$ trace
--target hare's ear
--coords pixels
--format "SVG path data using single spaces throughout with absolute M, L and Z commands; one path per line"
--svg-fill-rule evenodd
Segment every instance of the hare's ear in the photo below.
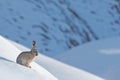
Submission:
M 37 41 L 33 40 L 33 47 L 36 47 L 36 42 Z

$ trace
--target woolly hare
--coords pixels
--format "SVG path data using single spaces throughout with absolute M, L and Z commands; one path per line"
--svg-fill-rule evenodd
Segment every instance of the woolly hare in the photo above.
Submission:
M 33 46 L 31 50 L 32 51 L 28 51 L 22 52 L 22 53 L 18 55 L 16 62 L 21 65 L 31 68 L 31 66 L 29 65 L 33 60 L 37 55 L 38 57 L 38 52 L 36 48 L 36 41 L 33 41 Z

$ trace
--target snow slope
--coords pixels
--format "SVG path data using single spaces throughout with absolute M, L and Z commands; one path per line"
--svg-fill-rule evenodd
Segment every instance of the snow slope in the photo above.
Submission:
M 120 78 L 119 73 L 120 75 L 120 61 L 119 63 L 120 59 L 120 37 L 115 37 L 117 38 L 111 38 L 103 40 L 100 40 L 93 42 L 88 43 L 81 46 L 76 47 L 71 50 L 61 54 L 55 57 L 57 59 L 63 62 L 78 68 L 83 69 L 95 74 L 103 77 L 108 80 L 119 80 Z
M 60 80 L 89 80 L 87 79 L 92 80 L 105 80 L 101 78 L 94 75 L 83 70 L 79 69 L 73 67 L 60 62 L 53 59 L 45 56 L 41 54 L 40 53 L 36 60 L 36 64 L 37 63 L 42 66 L 46 69 L 56 77 Z M 19 49 L 22 51 L 26 50 L 30 50 L 29 49 L 19 44 L 12 41 L 9 41 Z
M 119 0 L 11 0 L 13 1 L 7 0 L 0 0 L 0 31 L 0 35 L 3 35 L 5 37 L 25 45 L 26 46 L 30 48 L 31 45 L 29 44 L 33 39 L 38 40 L 38 45 L 42 46 L 43 47 L 39 47 L 39 51 L 49 56 L 53 56 L 61 53 L 62 52 L 67 50 L 75 46 L 82 45 L 80 44 L 84 43 L 98 39 L 116 36 L 119 36 L 120 32 L 120 4 L 119 6 L 120 2 Z
M 45 69 L 39 65 L 33 62 L 31 65 L 32 65 L 32 69 L 27 68 L 22 66 L 15 63 L 16 59 L 16 58 L 21 51 L 18 49 L 7 40 L 5 39 L 1 36 L 0 37 L 0 43 L 1 41 L 0 46 L 0 65 L 1 65 L 0 69 L 0 73 L 1 77 L 0 75 L 0 80 L 59 80 L 56 78 L 50 73 Z
M 31 70 L 27 68 L 22 67 L 17 65 L 13 62 L 9 60 L 5 59 L 7 58 L 0 57 L 0 65 L 1 65 L 0 69 L 0 73 L 1 77 L 0 75 L 0 80 L 38 80 L 42 79 L 43 80 L 48 80 L 44 78 L 46 77 L 42 75 L 40 75 L 36 72 L 33 70 Z

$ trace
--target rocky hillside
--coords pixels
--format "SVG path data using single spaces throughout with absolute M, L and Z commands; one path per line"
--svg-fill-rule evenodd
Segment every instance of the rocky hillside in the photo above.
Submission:
M 120 0 L 11 0 L 13 1 L 7 0 L 1 0 L 0 3 L 0 35 L 2 35 L 5 37 L 15 41 L 19 43 L 23 44 L 28 47 L 31 47 L 31 43 L 33 39 L 37 41 L 38 43 L 38 47 L 40 52 L 45 54 L 49 56 L 53 56 L 58 54 L 73 47 L 80 45 L 87 42 L 95 40 L 109 37 L 118 36 L 120 35 Z

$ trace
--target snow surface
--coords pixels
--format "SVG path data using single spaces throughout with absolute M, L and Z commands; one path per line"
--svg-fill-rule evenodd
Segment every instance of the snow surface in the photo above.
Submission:
M 19 44 L 9 40 L 7 40 L 1 36 L 0 37 L 0 43 L 1 41 L 0 50 L 0 62 L 2 66 L 0 69 L 0 74 L 4 76 L 0 76 L 0 79 L 2 80 L 6 80 L 10 79 L 15 80 L 29 80 L 27 79 L 32 80 L 89 80 L 87 79 L 92 80 L 105 80 L 92 74 L 80 69 L 75 68 L 60 62 L 53 59 L 45 56 L 41 54 L 40 53 L 36 60 L 36 64 L 35 62 L 31 63 L 32 67 L 32 69 L 27 68 L 22 66 L 15 63 L 16 56 L 22 51 L 26 50 L 30 50 L 29 49 Z M 5 76 L 9 75 L 8 76 L 8 77 Z
M 120 63 L 119 65 L 120 57 L 120 37 L 115 37 L 117 38 L 112 38 L 101 40 L 100 40 L 93 42 L 88 43 L 81 46 L 76 47 L 71 50 L 61 54 L 55 57 L 57 59 L 63 62 L 76 67 L 82 69 L 86 70 L 90 72 L 103 77 L 108 80 L 119 80 L 120 78 L 119 73 L 120 75 Z
M 0 71 L 1 77 L 0 75 L 0 80 L 11 80 L 9 79 L 14 80 L 59 80 L 56 78 L 50 73 L 45 69 L 39 65 L 33 62 L 31 65 L 32 67 L 32 69 L 27 68 L 17 64 L 15 62 L 18 55 L 21 51 L 18 49 L 7 40 L 0 36 L 0 43 L 1 41 L 0 46 L 0 64 L 1 66 Z
M 48 56 L 54 57 L 58 58 L 58 60 L 64 61 L 67 63 L 95 74 L 100 76 L 104 75 L 109 79 L 110 74 L 112 78 L 113 74 L 114 76 L 113 78 L 114 80 L 116 75 L 118 79 L 118 75 L 114 74 L 114 73 L 118 72 L 119 74 L 119 68 L 118 70 L 119 64 L 119 51 L 120 53 L 119 47 L 115 48 L 110 42 L 109 45 L 114 47 L 108 47 L 101 46 L 103 47 L 97 51 L 95 49 L 99 46 L 95 45 L 92 49 L 89 49 L 89 47 L 85 47 L 86 49 L 83 48 L 84 51 L 80 50 L 79 52 L 81 53 L 80 58 L 77 51 L 73 52 L 76 55 L 68 54 L 71 56 L 59 57 L 59 56 L 62 52 L 72 48 L 76 46 L 80 45 L 89 41 L 95 41 L 93 40 L 109 37 L 119 36 L 120 34 L 120 8 L 119 10 L 120 4 L 119 6 L 120 2 L 119 0 L 11 0 L 13 1 L 7 0 L 0 0 L 0 35 L 15 41 L 26 46 L 30 48 L 32 40 L 34 39 L 37 40 L 38 44 L 38 48 L 41 53 L 42 54 L 46 54 Z M 18 45 L 16 47 L 12 44 L 8 42 L 4 43 L 10 46 L 6 52 L 6 48 L 2 49 L 1 56 L 2 60 L 8 59 L 9 60 L 15 62 L 16 56 L 24 49 L 23 47 L 19 48 Z M 54 65 L 49 63 L 49 61 L 45 63 L 45 61 L 41 60 L 42 58 L 46 60 L 46 56 L 45 59 L 40 54 L 41 59 L 37 58 L 39 60 L 35 61 L 39 64 L 33 63 L 32 64 L 34 69 L 40 65 L 38 64 L 42 65 L 42 66 L 48 70 L 50 69 L 50 72 L 55 75 L 55 76 L 63 79 L 63 74 L 68 74 L 64 72 L 62 73 L 56 74 L 57 69 L 53 70 L 52 68 L 53 66 Z M 115 65 L 118 64 L 118 66 L 112 67 L 110 69 L 110 70 L 115 67 L 117 69 L 113 71 L 109 71 L 108 67 L 103 67 L 104 65 L 108 66 L 114 66 Z M 11 55 L 14 52 L 10 50 L 12 49 L 10 48 L 14 49 L 15 54 Z M 10 53 L 10 56 L 5 54 Z M 4 46 L 6 45 L 2 44 L 0 46 Z M 120 43 L 116 43 L 117 46 Z M 94 53 L 100 53 L 99 55 Z M 1 64 L 5 64 L 2 61 Z M 98 44 L 101 45 L 104 43 L 100 43 L 102 44 Z M 65 55 L 69 55 L 67 54 L 65 53 Z M 106 73 L 102 72 L 105 71 Z M 108 71 L 105 70 L 108 69 Z M 97 58 L 98 60 L 95 59 Z M 88 52 L 87 51 L 88 48 Z

